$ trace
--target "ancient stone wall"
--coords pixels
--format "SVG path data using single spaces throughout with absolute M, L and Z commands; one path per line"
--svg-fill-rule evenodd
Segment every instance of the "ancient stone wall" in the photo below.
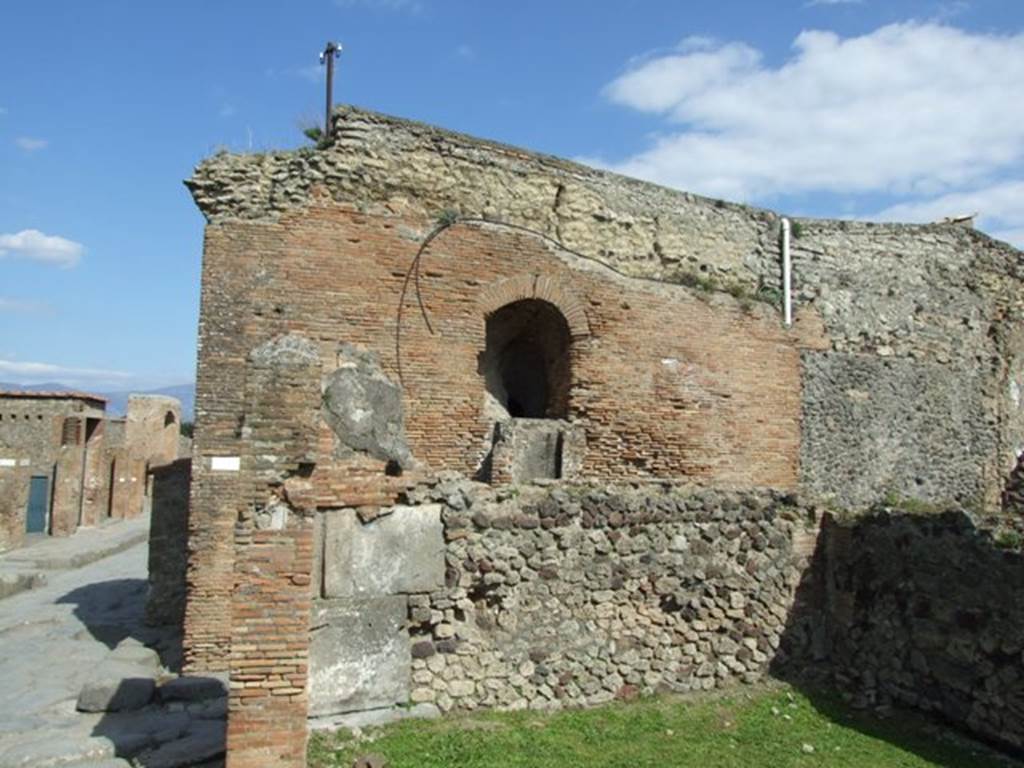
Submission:
M 149 540 L 148 571 L 149 588 L 146 605 L 146 621 L 154 625 L 166 625 L 180 628 L 184 617 L 186 592 L 187 534 L 190 470 L 190 459 L 181 459 L 152 470 L 152 483 L 153 493 Z
M 1021 752 L 1024 747 L 1024 555 L 1020 549 L 1022 525 L 1002 531 L 982 530 L 962 511 L 925 515 L 888 510 L 843 523 L 829 522 L 822 535 L 829 645 L 828 662 L 840 687 L 852 693 L 859 706 L 901 705 L 932 713 L 986 740 Z
M 26 518 L 26 510 L 31 472 L 30 467 L 12 459 L 4 461 L 0 457 L 0 552 L 21 546 L 25 536 Z
M 813 609 L 828 605 L 818 571 L 801 564 L 816 551 L 809 507 L 779 494 L 801 488 L 843 507 L 862 506 L 889 495 L 992 506 L 1024 443 L 1024 340 L 1021 253 L 967 228 L 798 220 L 793 227 L 796 323 L 781 326 L 779 215 L 680 193 L 536 154 L 358 110 L 338 111 L 326 149 L 210 158 L 187 183 L 206 218 L 185 638 L 186 666 L 193 671 L 231 670 L 230 742 L 238 764 L 299 765 L 307 700 L 316 716 L 414 702 L 443 709 L 584 704 L 661 689 L 694 690 L 759 676 L 771 662 L 830 650 Z M 543 354 L 568 346 L 568 359 L 541 364 L 560 391 L 545 410 L 566 426 L 538 432 L 555 442 L 571 437 L 567 461 L 521 448 L 530 430 L 505 429 L 512 405 L 492 380 L 499 369 L 488 346 L 487 318 L 525 300 L 565 319 Z M 533 464 L 574 483 L 528 490 L 453 482 L 413 491 L 423 473 L 450 470 L 504 482 Z M 394 548 L 396 520 L 420 532 L 415 546 Z M 313 615 L 280 615 L 284 599 Z M 625 488 L 660 480 L 676 490 Z
M 801 460 L 803 487 L 814 494 L 832 496 L 843 508 L 862 509 L 887 494 L 930 500 L 954 500 L 980 508 L 986 497 L 985 461 L 997 454 L 998 433 L 993 430 L 984 396 L 988 372 L 976 365 L 950 364 L 904 358 L 886 358 L 864 353 L 812 352 L 804 355 Z
M 28 467 L 27 484 L 32 476 L 48 478 L 50 501 L 48 511 L 47 532 L 57 535 L 70 535 L 81 524 L 95 524 L 105 507 L 109 482 L 109 471 L 104 462 L 103 401 L 71 395 L 31 393 L 27 395 L 12 393 L 0 397 L 0 460 L 15 461 L 17 465 Z M 25 512 L 22 508 L 17 514 L 24 526 Z M 27 489 L 19 489 L 19 494 L 27 499 Z
M 326 256 L 337 255 L 345 265 L 360 248 L 380 250 L 375 237 L 340 233 L 331 221 L 318 222 L 322 237 L 311 241 L 296 219 L 313 219 L 326 198 L 374 216 L 398 214 L 394 234 L 407 241 L 404 260 L 392 265 L 394 286 L 380 295 L 396 293 L 414 250 L 440 212 L 495 220 L 537 231 L 572 251 L 625 273 L 780 301 L 779 214 L 677 192 L 515 148 L 361 110 L 344 107 L 335 114 L 333 141 L 327 149 L 240 156 L 220 154 L 202 164 L 189 184 L 214 233 L 222 226 L 247 245 L 265 246 L 268 232 L 309 248 L 305 267 L 318 276 L 335 272 Z M 899 383 L 912 380 L 929 391 L 950 390 L 950 380 L 968 388 L 968 405 L 987 426 L 981 440 L 975 429 L 952 436 L 970 441 L 975 453 L 952 457 L 929 442 L 935 435 L 914 431 L 924 422 L 889 418 L 872 426 L 877 435 L 873 460 L 863 467 L 879 497 L 889 488 L 938 501 L 977 495 L 990 506 L 997 501 L 1002 482 L 1024 446 L 1024 413 L 1019 392 L 1024 384 L 1024 333 L 1014 321 L 1022 312 L 1021 253 L 968 228 L 948 225 L 896 225 L 802 219 L 794 221 L 792 251 L 798 323 L 819 324 L 826 332 L 823 350 L 834 354 L 823 363 L 806 353 L 803 380 L 814 397 L 805 404 L 812 424 L 827 401 L 842 401 L 868 368 L 884 372 L 884 360 L 900 359 L 899 370 L 875 393 L 870 388 L 862 406 L 833 417 L 829 440 L 804 441 L 800 478 L 811 488 L 849 504 L 868 502 L 869 483 L 847 490 L 843 476 L 826 471 L 847 448 L 866 423 L 859 417 L 888 409 L 894 389 L 901 403 L 908 396 Z M 287 315 L 293 306 L 279 289 L 248 309 L 258 316 Z M 920 460 L 907 461 L 907 446 L 914 444 L 919 455 L 933 455 L 931 477 L 915 475 Z M 417 279 L 426 291 L 438 286 L 427 259 Z M 273 281 L 263 260 L 258 281 Z M 243 227 L 239 220 L 262 222 L 264 229 Z M 289 270 L 301 288 L 303 268 Z M 208 237 L 208 255 L 220 247 Z M 886 470 L 893 465 L 908 470 L 898 474 Z M 253 258 L 236 252 L 235 262 Z M 640 323 L 633 338 L 644 338 Z
M 426 233 L 431 222 L 388 215 L 368 215 L 331 203 L 296 215 L 288 224 L 232 221 L 207 228 L 197 398 L 196 459 L 192 494 L 190 592 L 186 636 L 205 635 L 201 645 L 211 654 L 226 644 L 226 615 L 205 602 L 225 600 L 231 568 L 229 542 L 237 504 L 212 488 L 230 481 L 210 467 L 213 457 L 241 457 L 248 449 L 249 429 L 260 420 L 288 429 L 286 418 L 258 399 L 247 402 L 245 392 L 253 389 L 257 351 L 284 335 L 305 339 L 315 361 L 307 376 L 309 409 L 319 409 L 320 377 L 337 368 L 345 344 L 375 355 L 385 376 L 402 386 L 408 440 L 414 457 L 429 468 L 480 473 L 490 450 L 495 420 L 477 358 L 485 349 L 485 318 L 497 299 L 520 300 L 525 292 L 557 305 L 578 330 L 570 347 L 569 412 L 576 434 L 585 434 L 569 464 L 583 477 L 689 477 L 698 482 L 734 486 L 767 485 L 792 488 L 798 480 L 800 347 L 821 342 L 812 327 L 786 331 L 766 306 L 684 287 L 628 278 L 550 247 L 538 237 L 498 228 L 460 225 L 445 233 L 425 257 L 421 295 L 436 332 L 426 327 L 413 292 L 405 297 L 401 338 L 396 337 L 398 299 L 417 241 L 408 232 Z M 223 663 L 187 640 L 186 657 L 196 670 L 223 668 Z M 312 450 L 303 460 L 327 467 L 340 457 L 332 447 Z M 270 439 L 262 457 L 283 453 Z M 193 621 L 190 614 L 208 610 L 211 616 Z
M 724 492 L 653 486 L 549 485 L 513 493 L 455 479 L 409 491 L 412 506 L 399 507 L 364 522 L 353 510 L 338 510 L 325 520 L 320 608 L 315 612 L 311 660 L 311 715 L 319 717 L 398 704 L 433 705 L 443 711 L 458 709 L 584 706 L 661 691 L 696 691 L 759 678 L 771 663 L 793 653 L 795 630 L 789 626 L 789 649 L 780 644 L 816 534 L 812 510 L 777 492 Z
M 178 457 L 178 440 L 180 429 L 180 403 L 176 398 L 154 395 L 131 395 L 128 400 L 125 422 L 125 446 L 128 451 L 153 466 L 170 463 Z

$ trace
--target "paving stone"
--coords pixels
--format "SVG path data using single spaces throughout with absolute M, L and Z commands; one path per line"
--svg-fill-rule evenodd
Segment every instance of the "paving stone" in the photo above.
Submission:
M 104 738 L 74 738 L 75 734 L 63 735 L 57 732 L 44 731 L 39 734 L 36 739 L 16 744 L 0 754 L 0 768 L 49 768 L 75 762 L 114 758 L 114 748 L 110 741 Z

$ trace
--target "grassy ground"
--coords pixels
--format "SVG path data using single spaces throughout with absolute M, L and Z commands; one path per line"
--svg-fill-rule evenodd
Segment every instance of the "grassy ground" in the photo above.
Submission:
M 485 714 L 432 721 L 407 721 L 363 734 L 358 740 L 346 731 L 312 736 L 309 755 L 310 768 L 349 767 L 358 756 L 373 752 L 385 756 L 391 768 L 561 768 L 580 766 L 591 768 L 720 768 L 829 766 L 857 768 L 993 768 L 1019 765 L 972 744 L 952 737 L 917 719 L 902 716 L 884 719 L 851 712 L 832 698 L 815 696 L 813 702 L 794 688 L 775 686 L 698 699 L 652 699 L 582 711 L 570 711 L 547 715 L 530 712 Z

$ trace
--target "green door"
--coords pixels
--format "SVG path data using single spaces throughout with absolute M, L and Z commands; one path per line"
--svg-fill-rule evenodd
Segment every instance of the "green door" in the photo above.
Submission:
M 30 482 L 29 497 L 26 518 L 26 533 L 46 533 L 47 512 L 49 495 L 49 478 L 45 476 L 32 476 Z

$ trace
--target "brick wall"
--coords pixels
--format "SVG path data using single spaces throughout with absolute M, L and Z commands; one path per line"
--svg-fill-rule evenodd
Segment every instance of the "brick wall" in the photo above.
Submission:
M 250 522 L 238 526 L 235 542 L 235 574 L 238 584 L 231 601 L 231 635 L 229 712 L 227 738 L 228 768 L 285 768 L 305 766 L 309 618 L 312 604 L 310 580 L 313 558 L 313 526 L 309 518 L 291 517 L 283 530 L 257 530 Z
M 240 509 L 241 474 L 213 471 L 210 458 L 242 454 L 241 425 L 244 419 L 246 336 L 245 330 L 251 316 L 250 297 L 257 271 L 253 246 L 246 233 L 210 226 L 205 232 L 196 391 L 196 412 L 189 522 L 189 559 L 187 573 L 188 598 L 184 626 L 184 666 L 191 673 L 226 671 L 230 634 L 230 593 L 232 584 L 234 525 Z
M 773 312 L 756 303 L 746 308 L 729 296 L 705 297 L 690 289 L 631 280 L 557 256 L 538 238 L 489 228 L 458 226 L 441 236 L 424 257 L 421 282 L 423 300 L 437 333 L 428 333 L 411 293 L 406 298 L 400 350 L 408 436 L 415 456 L 432 467 L 474 472 L 486 452 L 491 419 L 484 411 L 484 386 L 477 359 L 484 349 L 484 318 L 504 280 L 559 301 L 564 315 L 584 314 L 588 336 L 577 333 L 571 346 L 570 418 L 584 426 L 588 441 L 581 474 L 592 477 L 674 477 L 721 484 L 791 486 L 796 482 L 800 400 L 798 334 L 782 330 Z M 429 222 L 386 216 L 369 216 L 328 204 L 279 225 L 239 223 L 215 228 L 219 242 L 229 229 L 238 244 L 217 259 L 254 258 L 261 279 L 258 285 L 236 285 L 229 276 L 218 288 L 239 298 L 214 309 L 247 335 L 249 348 L 287 329 L 317 341 L 327 370 L 339 341 L 355 343 L 376 352 L 389 376 L 398 378 L 395 332 L 398 296 L 417 241 L 406 233 L 426 231 Z M 521 290 L 511 290 L 508 298 L 523 298 Z

